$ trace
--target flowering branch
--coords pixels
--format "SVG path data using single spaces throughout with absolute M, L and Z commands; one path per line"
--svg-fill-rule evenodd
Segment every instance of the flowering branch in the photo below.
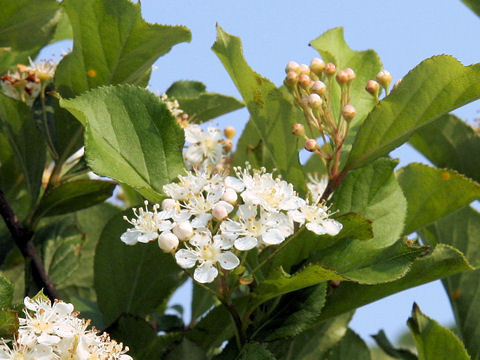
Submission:
M 32 274 L 35 282 L 39 287 L 44 288 L 46 294 L 52 301 L 55 299 L 60 299 L 60 296 L 51 280 L 45 270 L 42 260 L 33 243 L 33 232 L 23 226 L 18 219 L 5 196 L 4 192 L 0 188 L 0 214 L 3 218 L 8 229 L 11 234 L 13 239 L 26 260 L 31 262 L 32 268 Z

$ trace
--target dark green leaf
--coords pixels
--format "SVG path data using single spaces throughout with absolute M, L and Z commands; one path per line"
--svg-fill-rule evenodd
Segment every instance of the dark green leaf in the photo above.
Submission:
M 197 360 L 206 360 L 207 358 L 204 352 L 194 343 L 186 338 L 184 338 L 181 343 L 177 346 L 166 356 L 165 360 L 182 360 L 186 359 Z
M 181 285 L 184 279 L 183 273 L 173 259 L 171 255 L 163 253 L 156 242 L 147 244 L 138 244 L 134 246 L 125 245 L 120 239 L 121 234 L 129 227 L 127 222 L 123 220 L 122 215 L 131 216 L 131 209 L 111 219 L 104 228 L 95 252 L 95 288 L 99 305 L 104 315 L 105 323 L 109 325 L 122 314 L 145 315 L 157 308 L 165 306 L 170 296 L 177 287 Z M 161 274 L 161 276 L 152 276 L 152 274 Z
M 213 306 L 215 305 L 216 300 L 211 292 L 205 289 L 194 282 L 193 285 L 193 291 L 191 309 L 191 317 L 194 322 L 203 314 Z
M 193 81 L 182 80 L 174 82 L 167 90 L 166 93 L 168 97 L 179 98 L 193 98 L 197 97 L 206 92 L 206 87 L 203 83 L 198 81 Z
M 365 343 L 355 332 L 350 329 L 348 329 L 344 337 L 333 347 L 327 353 L 324 358 L 326 360 L 342 360 L 346 359 L 365 360 L 370 360 L 371 358 L 370 351 L 368 347 Z
M 0 126 L 3 132 L 6 136 L 21 166 L 27 190 L 32 204 L 36 202 L 39 192 L 46 159 L 46 153 L 45 144 L 42 136 L 36 128 L 29 109 L 25 104 L 15 100 L 10 99 L 0 94 Z
M 81 312 L 81 317 L 87 319 L 91 320 L 91 325 L 98 329 L 103 329 L 106 327 L 104 323 L 102 314 L 99 307 L 97 303 L 89 299 L 81 298 L 74 296 L 68 300 L 74 305 L 75 311 Z M 62 289 L 62 293 L 65 293 L 64 289 Z
M 467 6 L 478 16 L 480 16 L 480 4 L 478 0 L 462 0 L 463 3 Z
M 13 285 L 8 279 L 1 275 L 0 276 L 0 308 L 6 308 L 11 306 L 12 304 L 13 293 L 14 289 Z
M 83 1 L 65 0 L 62 5 L 68 16 L 72 25 L 74 42 L 73 51 L 62 60 L 57 69 L 55 81 L 63 97 L 71 97 L 82 93 L 89 89 L 104 85 L 126 83 L 146 86 L 152 65 L 157 58 L 169 52 L 174 44 L 191 40 L 190 30 L 181 26 L 169 26 L 147 23 L 142 19 L 140 7 L 127 0 L 87 0 Z
M 378 346 L 387 354 L 392 357 L 396 359 L 407 360 L 417 360 L 417 356 L 409 350 L 405 349 L 398 349 L 394 347 L 388 339 L 384 331 L 382 330 L 377 334 L 372 336 L 375 340 Z
M 35 100 L 32 106 L 32 117 L 37 127 L 43 135 L 50 152 L 53 159 L 58 160 L 59 156 L 57 150 L 58 147 L 55 123 L 55 113 L 53 105 L 53 101 L 58 101 L 52 97 L 42 92 Z M 54 89 L 53 83 L 46 87 L 45 92 L 53 91 Z
M 416 342 L 419 360 L 469 360 L 470 356 L 468 355 L 462 342 L 448 329 L 444 327 L 421 312 L 418 306 L 414 304 L 412 312 L 412 317 L 408 319 L 408 324 Z
M 18 315 L 16 311 L 9 309 L 0 309 L 0 338 L 9 339 L 13 339 L 17 331 L 19 326 Z
M 421 128 L 414 133 L 408 142 L 436 166 L 442 168 L 447 168 L 455 170 L 480 183 L 480 157 L 471 155 L 480 153 L 480 136 L 476 134 L 473 128 L 454 115 L 450 114 L 445 114 L 435 121 Z
M 480 65 L 464 66 L 453 57 L 442 55 L 425 60 L 405 76 L 399 86 L 370 113 L 358 133 L 349 156 L 346 167 L 350 169 L 362 166 L 381 156 L 387 155 L 390 151 L 407 141 L 416 130 L 433 121 L 441 115 L 479 98 L 480 94 Z
M 86 126 L 85 138 L 86 156 L 89 166 L 98 174 L 110 177 L 129 185 L 153 201 L 158 201 L 164 184 L 171 182 L 183 169 L 182 149 L 184 142 L 183 132 L 163 102 L 153 94 L 146 90 L 131 86 L 111 86 L 92 90 L 72 100 L 61 100 L 61 106 L 66 108 Z
M 457 210 L 467 205 L 474 200 L 480 198 L 480 185 L 452 170 L 439 169 L 433 168 L 422 164 L 414 163 L 406 166 L 398 171 L 398 181 L 407 199 L 408 204 L 407 217 L 405 224 L 404 233 L 408 234 L 420 229 L 436 220 Z
M 34 220 L 38 220 L 43 217 L 47 216 L 60 215 L 90 207 L 103 202 L 111 196 L 116 185 L 114 182 L 98 180 L 77 180 L 61 184 L 43 196 L 33 216 Z
M 247 128 L 256 130 L 256 135 L 239 143 L 235 157 L 235 163 L 242 166 L 250 147 L 254 148 L 259 145 L 268 153 L 268 161 L 262 164 L 269 169 L 276 168 L 282 174 L 284 179 L 294 184 L 300 192 L 304 184 L 303 173 L 298 158 L 297 147 L 291 145 L 297 141 L 291 133 L 291 125 L 302 120 L 303 116 L 294 105 L 291 98 L 286 92 L 276 88 L 274 84 L 267 79 L 254 72 L 246 62 L 243 56 L 241 43 L 240 39 L 225 32 L 221 27 L 217 25 L 217 39 L 212 49 L 217 55 L 230 75 L 245 102 L 251 117 L 250 123 L 254 125 L 247 125 Z
M 239 355 L 234 360 L 277 360 L 270 351 L 269 351 L 259 343 L 247 343 L 242 349 Z

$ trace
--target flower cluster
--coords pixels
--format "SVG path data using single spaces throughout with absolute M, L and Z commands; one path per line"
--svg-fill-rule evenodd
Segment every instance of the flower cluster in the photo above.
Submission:
M 156 204 L 149 210 L 147 201 L 144 208 L 134 209 L 135 219 L 124 218 L 133 226 L 121 235 L 121 240 L 131 246 L 139 242 L 145 243 L 156 240 L 160 248 L 165 252 L 174 253 L 177 264 L 185 269 L 196 267 L 193 275 L 195 280 L 201 283 L 208 283 L 213 281 L 221 270 L 231 270 L 240 265 L 239 252 L 281 244 L 288 237 L 294 233 L 294 223 L 304 225 L 309 230 L 319 235 L 325 234 L 336 235 L 342 229 L 342 224 L 330 218 L 326 207 L 318 201 L 308 201 L 298 196 L 291 184 L 269 173 L 265 169 L 253 170 L 247 165 L 245 169 L 234 168 L 236 176 L 200 171 L 188 171 L 185 176 L 179 176 L 178 182 L 165 185 L 163 189 L 168 198 L 163 201 L 161 205 Z
M 0 347 L 0 360 L 11 360 L 15 359 L 36 360 L 68 359 L 87 360 L 95 359 L 102 360 L 133 360 L 127 353 L 128 348 L 114 341 L 105 333 L 99 335 L 95 329 L 88 329 L 89 321 L 78 318 L 78 313 L 73 312 L 74 308 L 72 304 L 59 301 L 51 304 L 49 300 L 39 296 L 32 299 L 26 297 L 24 301 L 25 307 L 25 318 L 19 318 L 19 329 L 16 338 L 11 347 L 4 343 Z
M 19 64 L 16 70 L 0 77 L 1 89 L 6 96 L 25 102 L 28 106 L 32 106 L 35 100 L 42 90 L 42 83 L 52 79 L 55 73 L 56 66 L 57 65 L 49 61 L 45 61 L 38 63 L 34 63 L 30 60 L 30 66 Z

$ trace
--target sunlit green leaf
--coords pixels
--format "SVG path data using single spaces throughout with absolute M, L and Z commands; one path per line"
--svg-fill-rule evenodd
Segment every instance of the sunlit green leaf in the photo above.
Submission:
M 19 324 L 17 311 L 9 309 L 0 309 L 0 338 L 7 339 L 13 339 L 15 335 L 18 330 Z
M 370 351 L 368 347 L 362 339 L 352 330 L 348 329 L 345 335 L 336 345 L 331 348 L 325 356 L 323 360 L 342 360 L 346 359 L 367 360 L 371 359 Z
M 13 292 L 13 285 L 8 279 L 1 275 L 0 276 L 0 308 L 6 308 L 11 306 L 12 304 Z

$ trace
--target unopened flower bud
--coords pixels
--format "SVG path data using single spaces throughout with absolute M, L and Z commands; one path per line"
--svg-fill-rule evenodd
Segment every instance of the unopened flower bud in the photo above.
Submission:
M 226 206 L 220 205 L 222 204 L 217 204 L 214 208 L 212 212 L 213 218 L 218 221 L 222 221 L 228 217 L 228 213 L 225 207 Z
M 303 74 L 310 75 L 310 70 L 309 66 L 305 64 L 301 64 L 299 67 L 299 74 Z
M 172 252 L 176 250 L 179 244 L 179 240 L 176 235 L 170 232 L 163 232 L 158 238 L 158 244 L 160 248 L 163 252 L 168 253 Z
M 299 79 L 299 76 L 297 72 L 294 72 L 292 71 L 288 73 L 284 81 L 285 86 L 290 89 L 294 88 L 296 85 Z
M 230 188 L 226 188 L 222 197 L 223 200 L 233 205 L 236 204 L 238 197 L 237 193 L 234 189 Z
M 356 111 L 354 107 L 352 105 L 348 104 L 349 105 L 345 105 L 342 110 L 342 116 L 348 121 L 352 120 L 355 116 L 356 115 Z
M 287 65 L 285 71 L 288 75 L 289 72 L 294 72 L 298 73 L 299 71 L 300 66 L 297 62 L 293 61 L 289 61 Z
M 167 198 L 162 201 L 162 210 L 173 210 L 176 208 L 177 204 L 175 200 L 173 199 Z
M 318 149 L 318 144 L 316 140 L 314 139 L 308 139 L 305 144 L 305 149 L 308 151 L 313 152 Z
M 325 63 L 319 58 L 313 58 L 311 61 L 310 66 L 310 70 L 315 74 L 319 77 L 325 68 Z
M 224 130 L 224 134 L 226 138 L 230 139 L 230 140 L 234 138 L 236 132 L 234 127 L 232 126 L 227 126 Z
M 322 104 L 322 100 L 320 96 L 317 94 L 310 94 L 308 97 L 308 102 L 311 108 L 316 109 L 320 108 Z
M 356 78 L 356 75 L 353 69 L 349 68 L 347 68 L 343 70 L 348 74 L 348 81 L 351 82 Z
M 297 136 L 303 137 L 305 134 L 305 130 L 304 125 L 300 124 L 301 123 L 297 123 L 292 126 L 292 133 Z
M 366 91 L 375 96 L 377 96 L 380 88 L 380 86 L 378 82 L 374 80 L 369 80 L 367 83 L 366 87 Z
M 377 74 L 376 79 L 377 81 L 382 87 L 387 88 L 388 88 L 392 80 L 392 76 L 389 71 L 385 70 L 382 70 Z
M 193 236 L 194 232 L 192 226 L 189 221 L 182 221 L 177 223 L 173 229 L 173 233 L 177 236 L 179 240 L 185 241 L 190 239 Z
M 299 77 L 299 83 L 304 89 L 309 90 L 313 84 L 313 83 L 311 79 L 308 75 L 304 74 L 301 74 Z
M 223 146 L 224 150 L 228 152 L 232 150 L 233 146 L 233 144 L 232 140 L 228 139 L 225 139 L 223 142 Z
M 311 92 L 321 95 L 325 95 L 326 91 L 326 86 L 323 82 L 318 80 L 319 81 L 314 81 L 310 90 L 311 90 Z
M 348 74 L 346 70 L 341 70 L 337 72 L 336 79 L 337 81 L 340 85 L 347 84 L 349 80 L 349 78 Z
M 335 64 L 331 63 L 327 63 L 325 66 L 324 71 L 327 76 L 332 76 L 337 72 Z

